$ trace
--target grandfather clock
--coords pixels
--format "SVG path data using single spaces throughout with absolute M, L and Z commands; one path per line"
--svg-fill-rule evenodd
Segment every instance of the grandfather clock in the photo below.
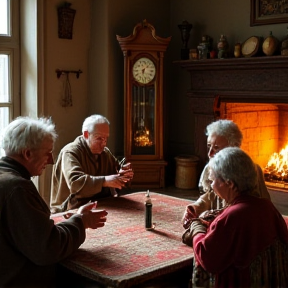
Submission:
M 165 186 L 165 170 L 166 162 L 163 155 L 163 56 L 172 37 L 162 38 L 156 35 L 155 28 L 145 20 L 141 23 L 139 23 L 134 27 L 133 34 L 127 37 L 121 37 L 117 35 L 117 39 L 123 52 L 124 56 L 124 120 L 125 124 L 124 135 L 124 142 L 125 156 L 128 161 L 132 163 L 134 172 L 134 177 L 130 187 L 135 188 L 160 188 Z

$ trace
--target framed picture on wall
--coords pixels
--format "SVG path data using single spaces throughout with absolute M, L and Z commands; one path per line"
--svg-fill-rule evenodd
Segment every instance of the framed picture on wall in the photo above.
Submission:
M 250 7 L 251 5 L 250 12 L 250 26 L 263 25 L 275 24 L 284 23 L 288 23 L 288 0 L 250 0 Z

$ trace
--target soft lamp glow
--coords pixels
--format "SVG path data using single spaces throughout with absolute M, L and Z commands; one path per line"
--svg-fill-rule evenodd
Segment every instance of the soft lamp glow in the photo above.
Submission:
M 149 131 L 146 127 L 142 129 L 137 131 L 134 139 L 135 143 L 135 146 L 139 147 L 152 146 L 153 144 L 154 143 L 150 140 L 149 136 L 150 132 Z

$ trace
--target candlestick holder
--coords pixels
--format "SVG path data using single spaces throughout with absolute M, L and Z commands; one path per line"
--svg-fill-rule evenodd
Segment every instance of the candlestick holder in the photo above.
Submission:
M 193 25 L 188 22 L 189 21 L 184 20 L 181 24 L 178 25 L 179 30 L 180 28 L 182 43 L 181 54 L 181 58 L 182 60 L 186 60 L 189 59 L 189 52 L 188 43 L 190 36 L 190 32 L 193 26 Z

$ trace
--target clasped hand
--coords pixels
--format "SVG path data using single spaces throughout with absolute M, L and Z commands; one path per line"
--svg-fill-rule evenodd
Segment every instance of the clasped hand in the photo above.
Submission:
M 125 186 L 126 183 L 133 179 L 134 173 L 130 166 L 132 165 L 130 163 L 126 163 L 128 164 L 123 165 L 118 173 L 113 175 L 105 176 L 105 180 L 103 184 L 104 187 L 109 187 L 116 188 L 120 189 Z

